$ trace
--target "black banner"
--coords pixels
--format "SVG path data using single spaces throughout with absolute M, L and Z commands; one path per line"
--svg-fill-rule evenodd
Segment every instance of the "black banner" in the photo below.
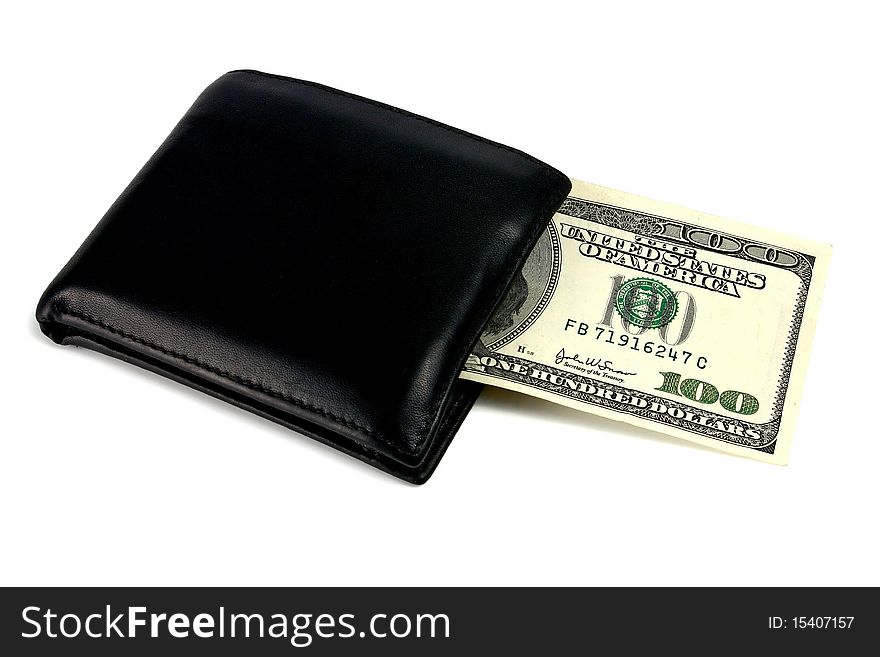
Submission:
M 500 589 L 422 588 L 212 588 L 190 589 L 144 588 L 2 589 L 0 647 L 5 655 L 66 654 L 73 649 L 90 655 L 151 654 L 172 655 L 211 654 L 330 654 L 439 655 L 462 649 L 510 650 L 514 654 L 590 651 L 610 647 L 614 654 L 640 649 L 671 650 L 678 654 L 714 654 L 718 649 L 760 651 L 806 647 L 842 655 L 854 647 L 871 645 L 877 634 L 878 606 L 875 589 L 806 588 L 796 589 L 592 589 L 504 588 Z

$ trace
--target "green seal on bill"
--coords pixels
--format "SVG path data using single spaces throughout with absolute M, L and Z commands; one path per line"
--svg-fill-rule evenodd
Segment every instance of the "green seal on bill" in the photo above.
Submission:
M 658 328 L 669 324 L 677 314 L 678 308 L 678 302 L 674 292 L 667 286 L 655 280 L 647 278 L 635 278 L 627 281 L 619 287 L 615 305 L 622 318 L 632 325 L 647 328 Z

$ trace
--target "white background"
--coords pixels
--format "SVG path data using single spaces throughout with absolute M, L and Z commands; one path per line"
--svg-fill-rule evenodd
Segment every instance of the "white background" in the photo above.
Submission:
M 246 585 L 725 584 L 880 584 L 878 555 L 877 304 L 878 226 L 877 37 L 869 3 L 729 3 L 559 4 L 537 0 L 529 3 L 414 3 L 149 3 L 136 10 L 123 3 L 13 3 L 3 14 L 0 142 L 2 243 L 2 415 L 0 419 L 0 584 Z M 764 465 L 509 393 L 486 390 L 427 485 L 415 488 L 281 427 L 136 368 L 80 349 L 57 347 L 39 333 L 32 315 L 38 296 L 203 88 L 226 70 L 246 67 L 313 80 L 383 101 L 523 149 L 575 177 L 834 244 L 835 248 L 789 467 Z

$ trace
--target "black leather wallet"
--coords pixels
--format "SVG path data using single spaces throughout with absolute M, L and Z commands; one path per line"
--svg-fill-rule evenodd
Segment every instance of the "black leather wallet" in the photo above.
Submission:
M 390 106 L 313 83 L 252 71 L 233 71 L 208 87 L 46 290 L 36 310 L 42 331 L 57 343 L 87 347 L 159 373 L 301 432 L 406 480 L 418 484 L 428 479 L 478 394 L 481 386 L 457 379 L 469 351 L 547 222 L 570 190 L 570 181 L 558 171 L 519 151 Z

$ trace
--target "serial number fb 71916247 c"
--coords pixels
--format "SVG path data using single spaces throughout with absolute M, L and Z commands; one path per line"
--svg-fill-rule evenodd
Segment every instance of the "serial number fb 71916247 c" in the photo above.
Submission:
M 570 197 L 562 204 L 486 327 L 461 376 L 761 460 L 786 463 L 830 253 L 830 246 L 730 221 L 574 180 Z

